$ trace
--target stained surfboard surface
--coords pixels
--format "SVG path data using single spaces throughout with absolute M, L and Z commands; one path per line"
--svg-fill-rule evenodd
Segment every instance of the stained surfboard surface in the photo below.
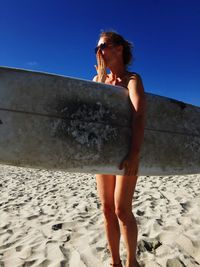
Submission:
M 119 164 L 129 152 L 131 140 L 131 132 L 132 110 L 128 92 L 125 88 L 74 78 L 51 74 L 4 67 L 0 67 L 0 163 L 18 166 L 63 170 L 71 172 L 80 172 L 114 174 L 123 174 L 123 170 L 119 170 Z M 139 175 L 175 175 L 200 173 L 200 108 L 175 100 L 168 98 L 146 93 L 147 103 L 145 134 L 144 141 L 140 155 Z

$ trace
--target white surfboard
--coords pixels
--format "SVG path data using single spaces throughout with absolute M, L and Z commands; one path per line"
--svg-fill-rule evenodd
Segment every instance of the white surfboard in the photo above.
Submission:
M 81 172 L 115 174 L 124 174 L 118 168 L 119 164 L 129 151 L 131 134 L 130 124 L 131 118 L 131 106 L 128 92 L 125 88 L 97 83 L 90 81 L 50 74 L 11 68 L 0 67 L 0 163 L 20 166 L 61 170 L 72 172 Z M 140 164 L 139 175 L 160 175 L 200 173 L 200 108 L 171 99 L 147 93 L 147 111 L 144 143 L 142 147 Z

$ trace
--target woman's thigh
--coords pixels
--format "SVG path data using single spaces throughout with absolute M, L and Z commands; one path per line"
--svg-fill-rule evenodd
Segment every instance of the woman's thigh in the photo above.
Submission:
M 125 176 L 117 175 L 116 178 L 116 183 L 115 187 L 114 200 L 116 209 L 124 209 L 128 211 L 131 211 L 132 209 L 132 202 L 135 189 L 137 181 L 138 176 Z
M 102 204 L 105 205 L 110 205 L 114 206 L 114 196 L 116 180 L 116 176 L 114 175 L 100 174 L 96 174 L 97 190 L 98 194 Z

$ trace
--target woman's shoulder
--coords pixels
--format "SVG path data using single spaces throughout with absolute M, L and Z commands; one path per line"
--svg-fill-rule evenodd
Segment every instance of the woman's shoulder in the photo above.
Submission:
M 127 86 L 128 90 L 131 88 L 137 88 L 139 90 L 144 91 L 144 88 L 141 76 L 138 73 L 134 72 L 129 72 L 128 77 Z
M 129 81 L 132 80 L 141 80 L 141 78 L 140 74 L 139 74 L 135 72 L 128 72 L 128 76 L 127 74 Z

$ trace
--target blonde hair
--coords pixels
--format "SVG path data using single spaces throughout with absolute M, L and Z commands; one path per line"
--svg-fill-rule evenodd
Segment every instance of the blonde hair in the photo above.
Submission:
M 126 40 L 120 35 L 117 32 L 113 31 L 102 31 L 100 34 L 100 38 L 103 37 L 104 37 L 113 44 L 116 45 L 122 45 L 123 47 L 123 61 L 126 66 L 130 65 L 132 63 L 133 57 L 132 52 L 133 44 L 130 42 Z

